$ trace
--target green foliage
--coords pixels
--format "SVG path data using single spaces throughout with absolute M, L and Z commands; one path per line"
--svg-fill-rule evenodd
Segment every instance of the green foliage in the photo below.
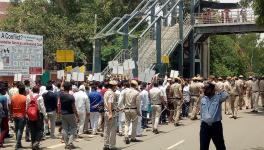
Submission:
M 212 36 L 210 45 L 211 55 L 211 74 L 218 76 L 226 76 L 241 75 L 239 74 L 246 75 L 260 75 L 264 74 L 264 64 L 263 60 L 264 56 L 264 41 L 260 38 L 260 34 L 247 34 L 243 35 L 234 35 Z
M 213 75 L 220 76 L 231 76 L 240 74 L 244 74 L 246 71 L 246 67 L 243 62 L 244 60 L 243 56 L 239 55 L 235 47 L 235 43 L 231 37 L 227 36 L 213 36 L 211 39 L 210 47 L 211 51 L 211 70 Z
M 253 2 L 253 6 L 255 14 L 258 15 L 257 21 L 257 25 L 258 24 L 262 26 L 264 26 L 264 1 L 262 0 L 254 0 Z

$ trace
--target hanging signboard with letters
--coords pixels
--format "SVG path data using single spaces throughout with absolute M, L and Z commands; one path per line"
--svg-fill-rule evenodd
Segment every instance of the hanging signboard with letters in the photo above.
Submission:
M 3 63 L 3 67 L 0 71 L 0 76 L 13 76 L 16 74 L 20 74 L 25 75 L 34 74 L 38 75 L 42 74 L 43 70 L 43 36 L 35 35 L 24 34 L 5 32 L 0 31 L 0 59 L 1 57 Z

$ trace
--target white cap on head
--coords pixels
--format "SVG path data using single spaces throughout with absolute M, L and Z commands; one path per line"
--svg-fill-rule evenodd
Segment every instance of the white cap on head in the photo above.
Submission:
M 79 90 L 81 90 L 85 91 L 85 86 L 84 85 L 80 85 Z

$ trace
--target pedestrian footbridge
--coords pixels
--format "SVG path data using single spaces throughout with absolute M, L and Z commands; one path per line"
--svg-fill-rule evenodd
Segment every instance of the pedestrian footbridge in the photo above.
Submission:
M 104 75 L 112 72 L 108 65 L 105 69 L 101 70 L 101 61 L 100 55 L 102 39 L 109 36 L 118 35 L 123 36 L 123 47 L 113 60 L 117 60 L 120 64 L 126 59 L 132 58 L 136 62 L 136 68 L 133 72 L 134 76 L 148 68 L 154 69 L 158 72 L 162 73 L 166 72 L 161 61 L 161 55 L 168 55 L 170 58 L 170 69 L 179 70 L 183 76 L 187 77 L 192 76 L 198 73 L 206 77 L 209 74 L 210 54 L 208 43 L 208 38 L 210 35 L 223 34 L 239 34 L 257 32 L 264 32 L 264 28 L 257 26 L 255 22 L 257 16 L 255 16 L 253 11 L 248 9 L 243 10 L 236 4 L 218 4 L 227 8 L 232 5 L 232 7 L 236 6 L 236 9 L 231 10 L 227 9 L 210 9 L 209 6 L 210 2 L 206 2 L 207 8 L 204 8 L 202 0 L 191 0 L 190 12 L 186 13 L 184 9 L 184 5 L 183 0 L 143 0 L 131 14 L 126 14 L 120 18 L 116 17 L 94 37 L 95 43 L 95 47 L 93 56 L 94 62 L 94 72 L 103 72 Z M 133 19 L 133 25 L 130 23 Z M 214 2 L 214 7 L 217 6 Z

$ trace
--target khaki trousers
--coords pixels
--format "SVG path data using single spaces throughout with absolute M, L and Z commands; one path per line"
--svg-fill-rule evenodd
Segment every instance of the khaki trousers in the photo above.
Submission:
M 243 109 L 241 108 L 245 105 L 244 100 L 244 96 L 245 95 L 241 94 L 239 96 L 239 102 L 238 103 L 239 109 Z
M 252 95 L 253 107 L 254 110 L 257 110 L 258 106 L 259 94 L 259 92 L 252 92 Z
M 124 131 L 125 138 L 128 138 L 129 136 L 129 127 L 132 121 L 132 126 L 131 139 L 135 139 L 136 138 L 136 134 L 138 121 L 138 117 L 136 109 L 133 109 L 129 110 L 125 110 L 125 133 Z
M 231 106 L 231 97 L 230 97 L 224 102 L 225 108 L 224 106 L 225 110 L 226 115 L 227 114 L 231 114 L 232 113 Z
M 110 121 L 108 118 L 108 114 L 106 111 L 104 119 L 105 122 L 104 127 L 104 146 L 109 148 L 112 149 L 110 148 L 115 148 L 116 142 L 116 138 L 117 120 L 115 116 L 115 113 L 113 113 L 113 117 Z
M 233 116 L 237 117 L 238 108 L 239 96 L 231 95 L 230 100 L 231 109 L 232 115 Z
M 191 119 L 196 119 L 197 118 L 197 114 L 199 110 L 200 98 L 201 97 L 196 96 L 192 96 L 193 102 L 193 109 L 191 115 Z
M 260 92 L 261 102 L 262 100 L 262 106 L 264 106 L 264 92 Z
M 180 119 L 180 115 L 183 102 L 182 103 L 182 99 L 175 99 L 177 100 L 173 102 L 174 106 L 174 113 L 173 120 L 174 118 L 174 123 L 178 123 Z
M 153 130 L 158 129 L 158 125 L 161 113 L 161 105 L 152 105 L 152 126 Z

